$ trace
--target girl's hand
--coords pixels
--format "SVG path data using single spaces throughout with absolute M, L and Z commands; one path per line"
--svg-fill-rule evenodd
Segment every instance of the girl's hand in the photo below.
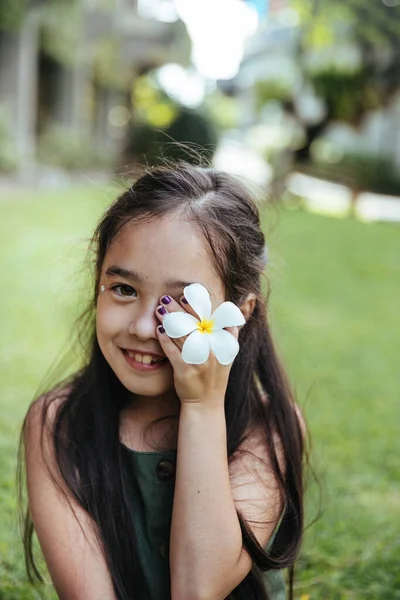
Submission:
M 159 342 L 174 371 L 174 378 L 175 390 L 182 403 L 224 403 L 225 395 L 232 363 L 228 365 L 223 365 L 218 362 L 212 350 L 206 362 L 200 364 L 188 364 L 182 358 L 182 348 L 187 336 L 171 339 L 162 329 L 162 321 L 168 313 L 177 312 L 189 313 L 196 318 L 199 318 L 190 305 L 183 302 L 184 296 L 177 302 L 169 296 L 162 296 L 160 305 L 156 308 L 156 314 L 161 323 L 157 328 L 157 334 Z M 238 327 L 225 328 L 237 339 L 238 335 Z

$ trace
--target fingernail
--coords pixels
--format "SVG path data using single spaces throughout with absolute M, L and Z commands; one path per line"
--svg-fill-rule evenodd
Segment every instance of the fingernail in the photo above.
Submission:
M 165 307 L 162 307 L 158 308 L 158 312 L 161 316 L 162 315 L 166 314 L 167 311 Z
M 158 331 L 163 334 L 164 332 L 165 334 L 165 330 L 162 325 L 159 325 L 158 327 Z
M 183 296 L 181 300 L 183 302 L 181 303 L 187 304 L 188 304 L 188 303 L 187 299 Z
M 168 295 L 161 298 L 161 302 L 162 304 L 166 304 L 168 305 L 171 301 L 171 299 Z

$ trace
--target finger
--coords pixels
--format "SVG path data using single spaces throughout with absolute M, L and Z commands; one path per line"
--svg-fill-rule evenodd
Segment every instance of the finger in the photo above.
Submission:
M 165 331 L 161 324 L 156 329 L 157 337 L 163 351 L 174 369 L 182 362 L 181 352 L 175 341 L 168 336 Z
M 169 296 L 165 295 L 160 298 L 160 304 L 156 308 L 156 315 L 161 323 L 166 314 L 179 311 L 183 313 L 183 309 L 179 303 Z
M 190 305 L 186 299 L 184 295 L 180 297 L 180 306 L 184 308 L 184 310 L 193 316 L 198 319 L 199 318 L 197 314 Z
M 156 310 L 156 314 L 161 324 L 166 315 L 172 313 L 176 312 L 185 313 L 187 312 L 179 303 L 169 296 L 163 296 L 160 298 L 161 304 L 157 306 Z M 187 336 L 184 336 L 180 338 L 172 338 L 175 345 L 181 350 L 183 346 L 185 340 Z
M 161 313 L 158 312 L 158 308 L 163 307 L 169 312 L 181 311 L 181 312 L 186 310 L 181 304 L 174 300 L 171 296 L 165 295 L 160 298 L 160 304 L 157 308 L 157 314 L 158 314 L 162 315 L 167 313 L 161 311 Z
M 241 329 L 237 326 L 232 326 L 234 327 L 229 327 L 223 328 L 230 333 L 237 339 L 238 339 L 239 335 L 239 329 Z

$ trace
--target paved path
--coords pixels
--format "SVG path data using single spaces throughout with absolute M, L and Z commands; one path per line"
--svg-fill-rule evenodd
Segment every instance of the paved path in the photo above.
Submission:
M 16 193 L 25 191 L 53 189 L 64 189 L 73 186 L 82 186 L 87 185 L 100 186 L 110 182 L 115 178 L 112 174 L 101 171 L 93 171 L 77 173 L 69 173 L 60 169 L 51 168 L 44 169 L 30 176 L 20 177 L 13 177 L 9 175 L 0 175 L 0 200 L 5 199 L 5 196 L 10 193 Z
M 351 190 L 343 185 L 330 182 L 295 172 L 286 179 L 287 188 L 291 195 L 300 199 L 305 209 L 316 213 L 339 217 L 346 217 L 350 215 L 352 210 L 353 195 Z M 5 198 L 8 193 L 39 189 L 64 188 L 75 185 L 89 185 L 100 186 L 113 180 L 113 174 L 97 171 L 70 174 L 60 169 L 44 169 L 31 178 L 20 179 L 10 176 L 0 175 L 0 200 Z M 358 219 L 366 222 L 383 221 L 400 223 L 400 197 L 363 192 L 358 195 L 355 205 L 354 214 Z
M 353 193 L 349 188 L 343 185 L 323 180 L 300 173 L 294 172 L 286 178 L 287 188 L 291 195 L 299 199 L 302 203 L 304 208 L 312 212 L 338 217 L 348 217 L 352 212 L 354 203 L 354 215 L 359 219 L 366 222 L 383 221 L 400 223 L 400 197 L 384 195 L 367 192 L 360 193 L 354 202 Z

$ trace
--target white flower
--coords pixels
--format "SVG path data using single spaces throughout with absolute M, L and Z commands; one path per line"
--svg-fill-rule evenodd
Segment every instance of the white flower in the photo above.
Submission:
M 172 338 L 178 338 L 188 335 L 182 347 L 182 359 L 189 364 L 201 364 L 207 361 L 211 349 L 221 364 L 226 365 L 230 364 L 239 352 L 239 344 L 236 338 L 229 332 L 222 329 L 226 327 L 239 326 L 245 324 L 245 319 L 239 308 L 231 302 L 224 302 L 211 314 L 212 307 L 209 293 L 205 287 L 197 282 L 184 288 L 184 295 L 189 304 L 199 318 L 197 318 L 186 312 L 175 312 L 167 314 L 163 320 L 163 326 L 168 336 Z

